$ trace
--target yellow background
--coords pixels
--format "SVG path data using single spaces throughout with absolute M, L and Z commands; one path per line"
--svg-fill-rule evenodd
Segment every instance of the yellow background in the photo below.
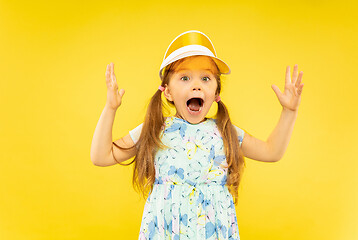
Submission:
M 246 169 L 240 190 L 239 204 L 236 208 L 241 239 L 250 240 L 337 240 L 358 240 L 358 167 L 357 58 L 357 5 L 352 1 L 150 1 L 73 1 L 0 1 L 0 98 L 1 102 L 0 201 L 0 239 L 137 239 L 145 201 L 131 186 L 133 166 L 96 167 L 90 160 L 90 150 L 93 134 L 106 100 L 105 70 L 107 64 L 113 61 L 119 87 L 126 90 L 122 104 L 117 111 L 113 129 L 113 140 L 120 138 L 142 122 L 148 102 L 160 83 L 158 73 L 165 51 L 172 40 L 182 32 L 195 29 L 204 32 L 212 40 L 218 54 L 231 68 L 232 74 L 224 77 L 222 101 L 228 106 L 232 122 L 259 139 L 266 140 L 277 124 L 282 109 L 271 85 L 275 84 L 283 91 L 286 66 L 298 64 L 298 70 L 304 72 L 302 81 L 304 85 L 299 113 L 287 151 L 281 161 L 274 163 L 265 163 L 246 158 Z

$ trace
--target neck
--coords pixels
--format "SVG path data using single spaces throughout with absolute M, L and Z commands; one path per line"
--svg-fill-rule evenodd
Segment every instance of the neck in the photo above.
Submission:
M 186 120 L 184 118 L 177 113 L 174 115 L 174 116 L 178 118 L 179 118 Z M 200 123 L 206 121 L 207 119 L 205 116 L 204 119 L 198 123 Z

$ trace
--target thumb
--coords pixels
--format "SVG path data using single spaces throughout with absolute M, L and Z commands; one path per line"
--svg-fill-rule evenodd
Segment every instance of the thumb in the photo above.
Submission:
M 277 96 L 277 97 L 282 94 L 278 87 L 277 86 L 273 84 L 274 85 L 271 85 L 272 88 Z
M 123 96 L 125 92 L 125 90 L 124 89 L 120 89 L 118 93 L 119 93 L 120 97 L 124 97 Z

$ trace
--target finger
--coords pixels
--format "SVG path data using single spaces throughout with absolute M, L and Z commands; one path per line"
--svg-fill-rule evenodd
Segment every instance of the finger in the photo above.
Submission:
M 299 95 L 301 95 L 301 92 L 302 94 L 304 84 L 302 83 L 299 89 L 298 90 Z
M 297 87 L 299 87 L 302 79 L 303 72 L 301 71 L 298 77 L 298 80 L 295 85 Z
M 298 72 L 298 65 L 296 64 L 295 63 L 292 77 L 292 83 L 295 84 L 297 80 Z
M 120 89 L 118 92 L 118 95 L 119 93 L 120 97 L 124 97 L 123 96 L 125 92 L 125 90 L 124 89 Z
M 274 91 L 278 97 L 281 93 L 282 94 L 278 87 L 279 86 L 277 86 L 273 84 L 272 86 L 271 86 Z
M 289 85 L 290 81 L 291 83 L 290 74 L 290 66 L 287 66 L 286 69 L 286 73 L 285 82 L 286 86 Z
M 117 82 L 116 77 L 114 73 L 114 63 L 112 63 L 112 75 L 113 81 L 116 85 Z
M 111 63 L 111 75 L 112 81 L 114 81 L 113 77 L 114 71 L 114 67 L 112 61 Z
M 293 93 L 294 91 L 294 95 L 295 97 L 299 95 L 298 93 L 298 89 L 296 88 L 294 88 Z
M 113 76 L 113 85 L 115 90 L 119 89 L 118 88 L 118 87 L 115 76 Z
M 110 75 L 110 66 L 108 63 L 105 75 L 106 77 L 106 82 L 107 84 L 111 84 L 112 86 L 112 83 Z
M 110 74 L 109 69 L 109 64 L 107 64 L 107 66 L 105 74 L 107 81 L 109 77 L 109 72 Z

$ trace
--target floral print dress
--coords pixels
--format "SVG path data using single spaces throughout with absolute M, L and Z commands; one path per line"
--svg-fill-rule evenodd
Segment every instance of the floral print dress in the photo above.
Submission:
M 208 118 L 203 122 L 196 124 L 192 124 L 183 119 L 172 116 L 165 118 L 165 127 L 162 128 L 161 135 L 162 141 L 169 149 L 159 149 L 156 154 L 155 161 L 156 176 L 154 186 L 145 203 L 139 235 L 139 240 L 158 240 L 171 239 L 175 240 L 200 239 L 222 240 L 226 239 L 235 240 L 240 239 L 236 214 L 233 198 L 226 185 L 227 177 L 227 165 L 222 137 L 216 125 L 216 119 Z M 134 142 L 139 139 L 142 124 L 129 132 Z M 234 125 L 238 133 L 240 147 L 244 136 L 244 131 Z

